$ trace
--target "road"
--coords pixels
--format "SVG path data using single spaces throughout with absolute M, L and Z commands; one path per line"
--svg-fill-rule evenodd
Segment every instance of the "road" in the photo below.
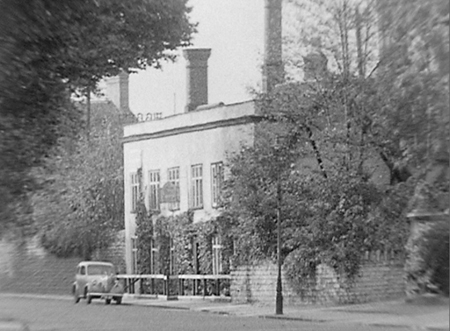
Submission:
M 389 330 L 401 331 L 398 327 L 390 329 L 378 327 L 366 327 L 359 325 L 333 325 L 325 323 L 314 323 L 302 321 L 264 319 L 256 317 L 242 317 L 221 315 L 184 310 L 166 309 L 149 307 L 125 305 L 111 305 L 107 306 L 101 301 L 94 301 L 88 306 L 85 301 L 75 304 L 68 300 L 54 300 L 33 298 L 5 297 L 0 297 L 0 320 L 8 318 L 26 323 L 31 331 L 90 330 L 100 331 L 149 330 L 165 331 L 180 330 L 186 331 L 211 330 L 217 331 L 228 330 L 300 330 L 304 331 L 315 330 L 319 331 L 344 330 L 372 330 L 376 331 Z

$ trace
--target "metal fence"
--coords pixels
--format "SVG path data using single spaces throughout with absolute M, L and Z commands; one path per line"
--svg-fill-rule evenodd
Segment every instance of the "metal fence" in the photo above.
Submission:
M 214 274 L 206 275 L 189 274 L 179 275 L 149 274 L 135 274 L 133 275 L 123 274 L 116 277 L 122 280 L 124 284 L 125 291 L 130 294 L 143 295 L 161 295 L 169 297 L 186 296 L 230 296 L 230 291 L 231 275 Z

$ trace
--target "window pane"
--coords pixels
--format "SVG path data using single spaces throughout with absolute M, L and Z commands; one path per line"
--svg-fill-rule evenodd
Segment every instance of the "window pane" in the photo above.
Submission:
M 203 183 L 202 176 L 202 165 L 194 165 L 196 166 L 192 166 L 192 171 L 191 169 L 192 177 L 192 207 L 197 208 L 199 208 L 203 206 L 203 196 L 202 187 Z
M 160 174 L 159 170 L 152 170 L 150 171 L 149 172 L 149 209 L 154 210 L 159 210 L 159 200 L 160 178 Z
M 132 173 L 131 176 L 131 212 L 136 212 L 138 200 L 139 198 L 139 177 L 137 173 Z
M 169 209 L 172 210 L 178 210 L 180 207 L 179 200 L 180 202 L 180 191 L 179 186 L 180 188 L 179 177 L 179 167 L 176 167 L 168 169 L 168 180 L 175 186 L 175 190 L 176 198 L 177 202 L 173 202 L 169 204 Z
M 222 162 L 217 162 L 219 163 L 215 163 L 211 164 L 211 188 L 212 206 L 216 208 L 218 204 L 222 187 L 223 178 L 222 180 L 223 173 L 222 168 L 223 170 L 223 166 Z

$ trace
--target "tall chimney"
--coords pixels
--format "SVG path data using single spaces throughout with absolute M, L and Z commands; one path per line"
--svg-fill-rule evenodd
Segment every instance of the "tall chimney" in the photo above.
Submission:
M 124 111 L 129 111 L 129 74 L 123 71 L 121 71 L 117 76 L 106 78 L 106 96 L 119 110 Z
M 185 111 L 187 112 L 195 110 L 198 106 L 203 105 L 208 103 L 208 74 L 207 69 L 208 65 L 207 61 L 211 53 L 211 49 L 201 48 L 196 49 L 187 49 L 183 50 L 183 54 L 186 60 L 186 78 L 187 97 Z
M 282 59 L 282 0 L 265 0 L 265 33 L 264 56 L 263 79 L 263 92 L 266 93 L 270 92 L 274 86 L 282 82 L 284 74 Z

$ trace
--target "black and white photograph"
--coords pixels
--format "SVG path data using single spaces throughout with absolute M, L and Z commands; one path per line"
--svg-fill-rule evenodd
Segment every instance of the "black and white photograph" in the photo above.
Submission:
M 449 330 L 450 124 L 450 2 L 446 0 L 0 0 L 0 331 L 150 331 L 255 330 L 356 331 Z

